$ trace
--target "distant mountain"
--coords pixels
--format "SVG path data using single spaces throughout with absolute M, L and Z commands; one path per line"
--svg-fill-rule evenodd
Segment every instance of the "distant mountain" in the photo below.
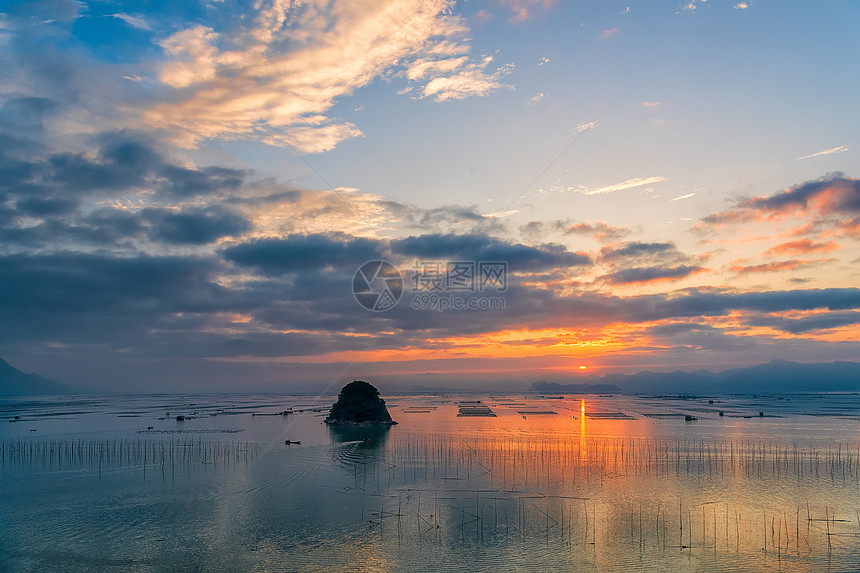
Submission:
M 743 368 L 735 368 L 718 373 L 702 370 L 691 372 L 678 371 L 670 372 L 643 371 L 633 374 L 611 374 L 600 377 L 589 378 L 587 384 L 565 384 L 538 382 L 532 386 L 538 392 L 578 393 L 600 393 L 617 392 L 640 393 L 670 393 L 693 394 L 718 393 L 812 392 L 837 391 L 860 391 L 860 362 L 842 362 L 805 364 L 781 360 L 775 360 L 765 364 Z M 609 386 L 615 390 L 602 389 Z
M 538 392 L 547 393 L 581 393 L 594 394 L 617 393 L 622 392 L 621 388 L 613 384 L 563 384 L 541 381 L 532 384 L 532 389 Z
M 811 391 L 860 391 L 860 363 L 844 362 L 806 364 L 780 360 L 775 360 L 766 364 L 733 371 L 722 379 L 719 384 L 720 391 L 732 393 L 745 393 L 753 391 L 784 392 Z
M 9 364 L 4 360 L 0 358 L 0 396 L 65 394 L 73 390 L 62 385 L 47 379 L 35 373 L 26 374 L 18 370 Z

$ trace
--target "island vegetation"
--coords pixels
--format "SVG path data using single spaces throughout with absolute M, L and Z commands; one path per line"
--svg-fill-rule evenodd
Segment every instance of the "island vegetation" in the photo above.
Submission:
M 379 424 L 392 425 L 397 423 L 392 419 L 386 407 L 385 402 L 379 395 L 379 391 L 372 385 L 364 381 L 353 381 L 342 388 L 325 421 L 328 425 L 374 425 Z

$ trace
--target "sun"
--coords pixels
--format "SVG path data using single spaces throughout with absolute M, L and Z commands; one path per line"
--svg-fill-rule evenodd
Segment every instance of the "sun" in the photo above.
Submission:
M 581 370 L 586 370 L 587 368 L 588 367 L 584 365 L 580 365 L 578 368 Z

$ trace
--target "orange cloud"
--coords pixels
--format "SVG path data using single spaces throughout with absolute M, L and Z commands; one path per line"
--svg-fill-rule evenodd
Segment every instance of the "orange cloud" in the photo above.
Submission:
M 731 265 L 730 270 L 738 274 L 775 272 L 787 270 L 792 270 L 809 266 L 815 261 L 795 259 L 754 265 Z
M 767 197 L 754 197 L 740 202 L 731 210 L 704 217 L 701 223 L 694 228 L 698 230 L 717 229 L 725 226 L 754 220 L 763 221 L 775 221 L 784 218 L 794 218 L 815 217 L 814 225 L 840 228 L 851 235 L 860 225 L 860 181 L 840 174 L 833 174 L 815 181 L 810 181 Z
M 840 245 L 834 241 L 824 242 L 814 242 L 809 239 L 800 239 L 779 244 L 767 250 L 766 254 L 772 255 L 779 254 L 803 254 L 819 252 L 828 252 L 840 248 Z

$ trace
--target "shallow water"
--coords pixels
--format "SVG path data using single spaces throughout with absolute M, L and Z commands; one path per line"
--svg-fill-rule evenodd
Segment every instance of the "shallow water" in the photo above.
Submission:
M 321 422 L 334 397 L 258 396 L 125 396 L 0 401 L 0 569 L 12 571 L 110 571 L 583 570 L 843 570 L 860 568 L 860 395 L 811 395 L 685 398 L 616 396 L 394 396 L 386 400 L 398 425 L 388 430 L 331 430 Z M 475 411 L 475 400 L 490 408 L 495 417 L 457 415 Z

